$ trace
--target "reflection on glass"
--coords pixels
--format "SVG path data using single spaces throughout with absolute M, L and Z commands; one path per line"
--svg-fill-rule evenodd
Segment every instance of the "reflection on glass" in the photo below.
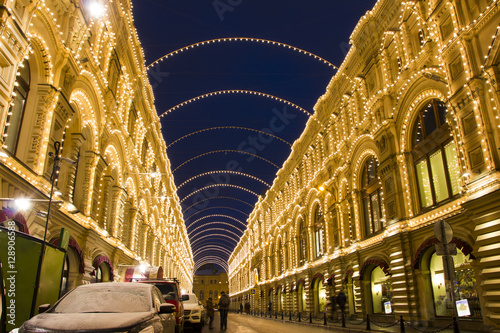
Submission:
M 452 194 L 454 195 L 459 193 L 461 184 L 460 183 L 460 170 L 458 162 L 455 144 L 452 140 L 451 142 L 447 144 L 444 148 L 447 165 L 451 184 Z
M 438 202 L 448 198 L 449 194 L 447 184 L 445 171 L 441 151 L 439 150 L 431 155 L 430 158 L 431 169 L 436 200 Z
M 427 164 L 427 160 L 423 160 L 416 165 L 416 169 L 417 181 L 419 190 L 421 205 L 423 207 L 427 207 L 432 205 L 432 196 L 428 171 Z
M 392 296 L 392 288 L 389 276 L 386 276 L 382 269 L 380 267 L 376 267 L 371 274 L 371 288 L 373 307 L 373 314 L 385 314 L 385 310 L 384 303 L 391 302 Z M 392 309 L 392 303 L 391 306 Z

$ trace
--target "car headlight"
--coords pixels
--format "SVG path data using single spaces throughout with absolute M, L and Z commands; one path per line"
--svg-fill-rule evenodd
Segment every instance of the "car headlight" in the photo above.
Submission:
M 195 314 L 200 313 L 200 310 L 199 309 L 195 309 L 193 310 L 192 310 L 191 314 Z
M 140 331 L 139 333 L 154 333 L 154 328 L 153 326 L 149 326 L 145 328 Z
M 10 333 L 18 333 L 19 332 L 19 328 L 16 328 L 12 330 L 11 329 Z

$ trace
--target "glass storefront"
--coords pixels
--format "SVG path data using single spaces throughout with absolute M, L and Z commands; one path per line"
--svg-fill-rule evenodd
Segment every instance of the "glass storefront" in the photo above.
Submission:
M 457 255 L 452 256 L 454 261 L 456 278 L 456 284 L 455 288 L 457 301 L 462 300 L 466 300 L 468 305 L 471 317 L 481 317 L 481 310 L 477 294 L 475 273 L 472 267 L 472 260 L 459 249 L 457 249 Z M 446 294 L 445 279 L 442 258 L 435 253 L 431 256 L 430 263 L 430 270 L 435 316 L 453 316 L 453 305 L 451 299 Z
M 373 314 L 392 314 L 392 305 L 391 301 L 392 297 L 392 288 L 390 278 L 391 277 L 386 275 L 380 267 L 376 267 L 371 274 L 371 288 L 373 307 Z

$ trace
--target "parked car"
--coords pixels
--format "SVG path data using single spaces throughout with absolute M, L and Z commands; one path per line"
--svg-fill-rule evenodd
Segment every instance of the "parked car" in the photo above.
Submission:
M 173 279 L 153 280 L 143 280 L 137 282 L 142 283 L 151 284 L 157 287 L 161 292 L 164 298 L 165 302 L 175 305 L 176 330 L 174 331 L 177 333 L 183 333 L 184 329 L 184 308 L 181 295 L 179 284 L 177 280 L 174 277 Z
M 171 333 L 175 331 L 175 306 L 164 302 L 161 292 L 155 286 L 139 284 L 107 282 L 79 286 L 69 292 L 52 306 L 46 304 L 39 307 L 39 314 L 23 323 L 18 332 L 26 333 L 37 332 L 77 332 L 81 333 L 90 332 L 126 332 L 135 333 L 144 332 L 157 333 L 162 332 Z
M 202 327 L 205 325 L 206 319 L 206 310 L 195 294 L 189 293 L 191 294 L 183 294 L 182 296 L 184 308 L 185 325 L 195 327 L 201 331 Z

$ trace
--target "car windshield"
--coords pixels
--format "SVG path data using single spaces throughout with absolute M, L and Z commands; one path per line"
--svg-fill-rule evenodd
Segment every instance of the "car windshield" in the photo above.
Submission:
M 103 286 L 100 288 L 77 288 L 68 294 L 57 304 L 53 310 L 54 313 L 110 313 L 133 312 L 146 312 L 151 311 L 152 303 L 150 292 L 148 288 L 120 288 Z
M 165 283 L 163 284 L 157 284 L 155 285 L 161 292 L 165 300 L 177 300 L 178 297 L 176 289 L 174 285 L 175 284 L 171 284 Z
M 193 303 L 198 304 L 198 302 L 195 297 L 191 297 L 188 295 L 183 295 L 182 297 L 184 302 L 187 303 Z

